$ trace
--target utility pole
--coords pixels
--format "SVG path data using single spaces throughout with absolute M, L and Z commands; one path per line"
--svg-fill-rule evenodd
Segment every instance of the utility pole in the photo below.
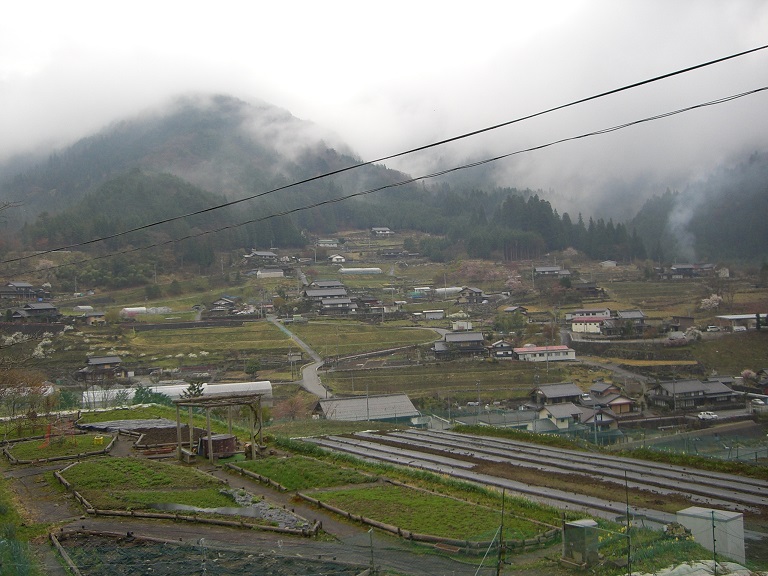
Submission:
M 499 537 L 499 542 L 498 555 L 496 575 L 500 576 L 503 564 L 505 548 L 504 543 L 504 524 L 505 502 L 505 490 L 503 487 L 502 492 L 502 504 L 501 521 Z
M 476 380 L 477 396 L 477 418 L 478 422 L 477 422 L 479 425 L 480 415 L 480 397 L 479 384 L 479 380 Z
M 716 548 L 716 535 L 715 514 L 714 509 L 711 513 L 712 523 L 712 530 L 713 552 L 713 570 L 714 576 L 718 575 L 717 569 Z
M 630 533 L 631 523 L 629 503 L 628 480 L 627 473 L 625 470 L 625 485 L 626 505 L 627 527 L 626 533 L 627 537 L 627 576 L 631 576 L 632 572 L 631 563 L 631 537 Z

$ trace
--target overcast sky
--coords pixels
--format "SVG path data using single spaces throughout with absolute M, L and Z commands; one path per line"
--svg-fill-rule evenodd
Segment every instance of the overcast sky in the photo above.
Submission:
M 0 158 L 43 145 L 61 145 L 188 91 L 224 93 L 249 101 L 265 101 L 333 131 L 366 161 L 488 126 L 607 90 L 768 43 L 768 3 L 764 0 L 504 1 L 472 2 L 434 1 L 228 1 L 42 1 L 5 3 L 0 26 Z M 659 192 L 705 175 L 713 165 L 768 146 L 768 92 L 734 102 L 504 161 L 502 184 L 549 189 L 574 203 L 615 190 Z M 496 155 L 768 85 L 768 50 L 527 122 L 441 149 L 444 162 Z M 387 164 L 417 174 L 426 164 L 425 158 L 416 157 Z

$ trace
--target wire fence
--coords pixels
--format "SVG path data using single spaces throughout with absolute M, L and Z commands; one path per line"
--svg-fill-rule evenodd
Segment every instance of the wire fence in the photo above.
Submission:
M 686 433 L 672 435 L 661 439 L 657 439 L 644 445 L 645 448 L 657 451 L 678 454 L 692 455 L 730 461 L 738 461 L 754 463 L 762 465 L 768 465 L 768 437 L 760 426 L 736 432 L 724 432 L 708 434 Z

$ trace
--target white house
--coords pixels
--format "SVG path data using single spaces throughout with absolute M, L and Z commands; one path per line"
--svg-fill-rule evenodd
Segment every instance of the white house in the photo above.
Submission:
M 424 310 L 424 316 L 425 320 L 442 320 L 444 317 L 444 310 Z
M 596 316 L 594 317 L 574 317 L 571 321 L 571 330 L 575 333 L 596 334 L 600 334 L 603 323 L 609 318 Z
M 334 254 L 330 256 L 329 255 L 328 260 L 331 262 L 337 264 L 341 264 L 346 262 L 346 260 L 344 256 L 339 254 Z
M 563 345 L 555 346 L 527 346 L 513 349 L 516 358 L 521 361 L 539 362 L 554 361 L 561 361 L 576 360 L 575 350 Z

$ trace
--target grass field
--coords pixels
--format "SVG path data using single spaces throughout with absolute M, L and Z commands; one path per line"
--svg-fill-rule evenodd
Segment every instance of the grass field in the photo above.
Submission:
M 244 469 L 269 478 L 290 490 L 303 490 L 311 488 L 323 488 L 353 484 L 361 484 L 377 481 L 376 477 L 362 474 L 354 470 L 338 466 L 328 462 L 302 456 L 292 456 L 288 457 L 270 457 L 253 461 L 238 462 L 238 466 Z
M 405 393 L 414 398 L 432 398 L 437 402 L 458 402 L 462 404 L 477 400 L 479 390 L 481 401 L 522 400 L 535 386 L 537 380 L 541 383 L 562 381 L 571 375 L 567 367 L 551 364 L 549 372 L 542 366 L 535 366 L 531 363 L 478 361 L 441 362 L 398 368 L 344 370 L 321 375 L 322 380 L 335 394 L 376 394 Z
M 311 494 L 325 503 L 414 532 L 466 540 L 492 540 L 501 522 L 501 512 L 469 502 L 394 485 L 381 485 L 371 487 L 324 491 Z M 512 539 L 529 538 L 544 531 L 540 525 L 512 516 L 504 516 L 505 538 Z
M 147 356 L 153 358 L 161 358 L 176 357 L 179 353 L 189 358 L 190 354 L 197 354 L 200 363 L 206 363 L 216 358 L 229 357 L 234 353 L 258 358 L 260 355 L 281 354 L 287 353 L 291 347 L 296 348 L 287 335 L 269 322 L 251 322 L 239 327 L 200 328 L 184 330 L 157 330 L 138 332 L 129 341 L 132 353 L 137 356 Z
M 112 436 L 108 435 L 86 434 L 54 436 L 49 440 L 43 439 L 17 443 L 8 451 L 16 458 L 20 460 L 32 460 L 75 455 L 104 449 L 112 441 Z M 96 441 L 97 437 L 101 438 L 101 442 Z
M 221 486 L 219 481 L 194 469 L 177 465 L 133 458 L 103 458 L 80 463 L 66 470 L 62 475 L 96 508 L 109 509 L 134 509 L 147 508 L 150 504 L 163 503 L 184 504 L 203 508 L 234 505 L 232 499 L 218 493 Z
M 420 344 L 425 344 L 439 339 L 439 335 L 435 331 L 402 327 L 376 326 L 353 321 L 315 321 L 304 324 L 294 324 L 290 326 L 290 330 L 322 356 L 345 356 L 367 352 Z

